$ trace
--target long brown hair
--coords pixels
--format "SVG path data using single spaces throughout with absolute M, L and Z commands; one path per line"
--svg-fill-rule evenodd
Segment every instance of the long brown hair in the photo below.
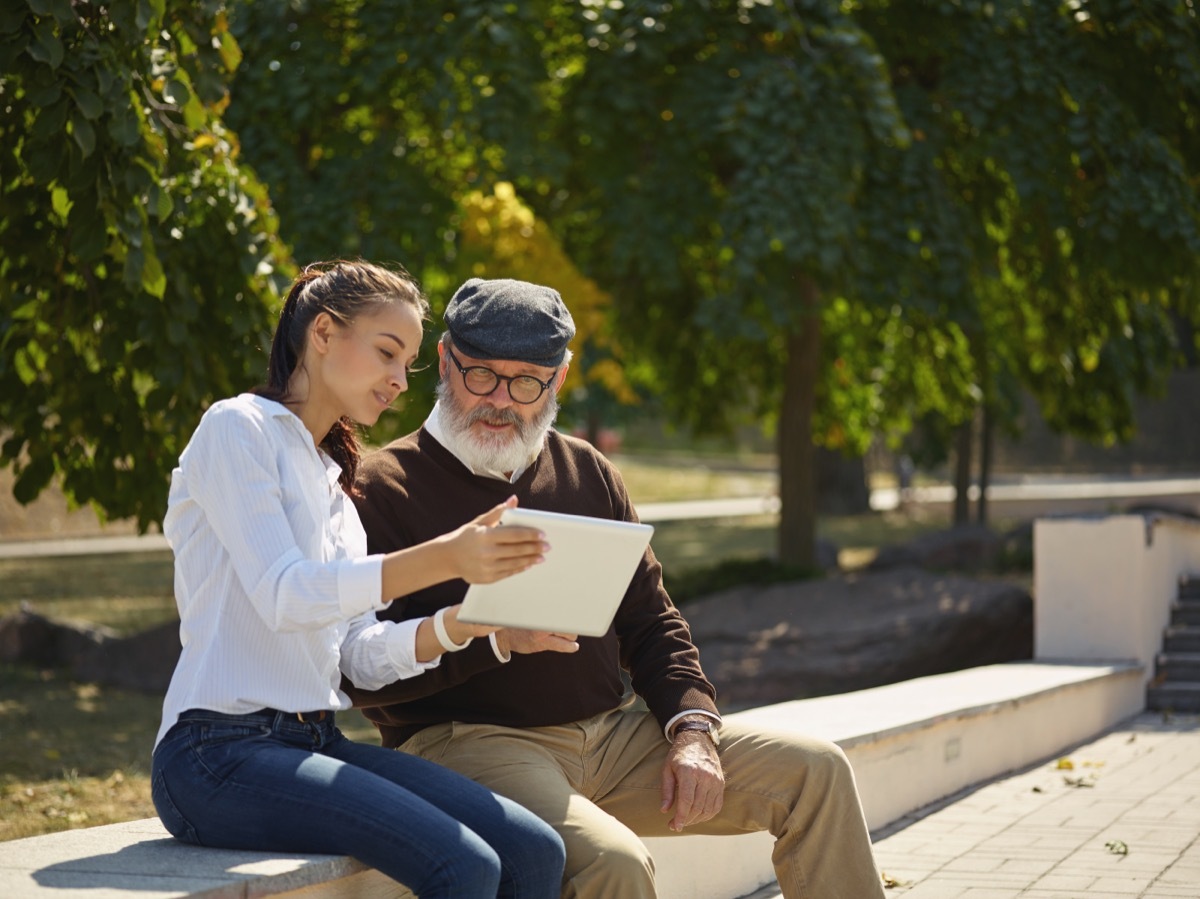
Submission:
M 272 342 L 266 384 L 255 391 L 266 398 L 281 401 L 286 397 L 290 380 L 302 360 L 309 326 L 319 313 L 326 312 L 341 325 L 348 325 L 361 315 L 369 314 L 385 303 L 404 303 L 412 306 L 423 320 L 429 317 L 429 304 L 415 279 L 401 267 L 386 268 L 360 260 L 315 263 L 306 267 L 292 285 L 284 303 Z M 345 416 L 333 425 L 319 445 L 341 468 L 339 482 L 348 493 L 353 493 L 360 448 L 356 424 Z

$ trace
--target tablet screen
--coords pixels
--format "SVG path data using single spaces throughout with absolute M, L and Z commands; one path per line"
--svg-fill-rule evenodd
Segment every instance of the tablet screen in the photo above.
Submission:
M 469 587 L 458 616 L 460 621 L 597 637 L 606 633 L 653 533 L 652 525 L 519 508 L 504 511 L 500 525 L 523 525 L 543 530 L 550 546 L 543 563 L 492 584 L 474 584 Z

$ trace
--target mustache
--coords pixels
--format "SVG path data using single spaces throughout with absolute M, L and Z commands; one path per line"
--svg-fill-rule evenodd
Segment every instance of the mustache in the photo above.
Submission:
M 465 424 L 469 425 L 480 421 L 493 425 L 499 425 L 512 424 L 521 431 L 524 421 L 514 409 L 491 409 L 480 407 L 466 413 Z

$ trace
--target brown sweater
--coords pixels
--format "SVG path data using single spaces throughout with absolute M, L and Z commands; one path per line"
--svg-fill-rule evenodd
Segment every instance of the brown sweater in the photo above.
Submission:
M 444 655 L 439 667 L 375 691 L 364 691 L 342 682 L 355 703 L 379 726 L 384 746 L 397 747 L 424 726 L 452 720 L 519 727 L 553 725 L 583 719 L 617 707 L 623 697 L 622 666 L 629 672 L 633 686 L 663 727 L 675 715 L 690 708 L 716 712 L 714 689 L 704 675 L 688 627 L 662 587 L 660 566 L 649 548 L 631 582 L 608 633 L 600 638 L 580 637 L 577 653 L 514 654 L 508 664 L 498 661 L 488 639 L 477 639 L 465 650 Z M 521 507 L 635 522 L 636 516 L 617 469 L 586 442 L 550 431 L 542 453 L 514 484 L 473 474 L 423 428 L 367 456 L 359 467 L 357 507 L 367 533 L 369 552 L 376 553 L 407 547 L 447 533 L 516 493 Z M 467 584 L 454 579 L 393 602 L 378 616 L 398 620 L 429 615 L 439 608 L 462 601 Z

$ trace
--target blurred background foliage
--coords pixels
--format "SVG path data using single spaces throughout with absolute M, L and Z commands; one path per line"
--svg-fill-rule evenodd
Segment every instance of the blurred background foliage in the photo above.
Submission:
M 162 514 L 169 469 L 207 402 L 257 382 L 279 290 L 297 263 L 353 255 L 409 267 L 440 309 L 461 279 L 480 273 L 548 282 L 563 292 L 581 324 L 564 424 L 593 435 L 642 411 L 704 434 L 754 424 L 776 440 L 782 504 L 776 554 L 787 565 L 812 563 L 822 465 L 855 460 L 877 439 L 927 460 L 971 459 L 968 425 L 982 415 L 984 436 L 1016 427 L 1020 395 L 1030 393 L 1053 426 L 1101 442 L 1129 438 L 1137 401 L 1195 354 L 1200 216 L 1200 20 L 1190 0 L 989 0 L 578 0 L 421 2 L 349 0 L 141 0 L 115 8 L 57 0 L 13 0 L 0 13 L 0 234 L 0 417 L 7 431 L 0 462 L 16 469 L 19 499 L 34 496 L 57 473 L 71 497 L 149 526 Z M 432 376 L 371 437 L 377 441 L 415 425 L 429 408 Z

